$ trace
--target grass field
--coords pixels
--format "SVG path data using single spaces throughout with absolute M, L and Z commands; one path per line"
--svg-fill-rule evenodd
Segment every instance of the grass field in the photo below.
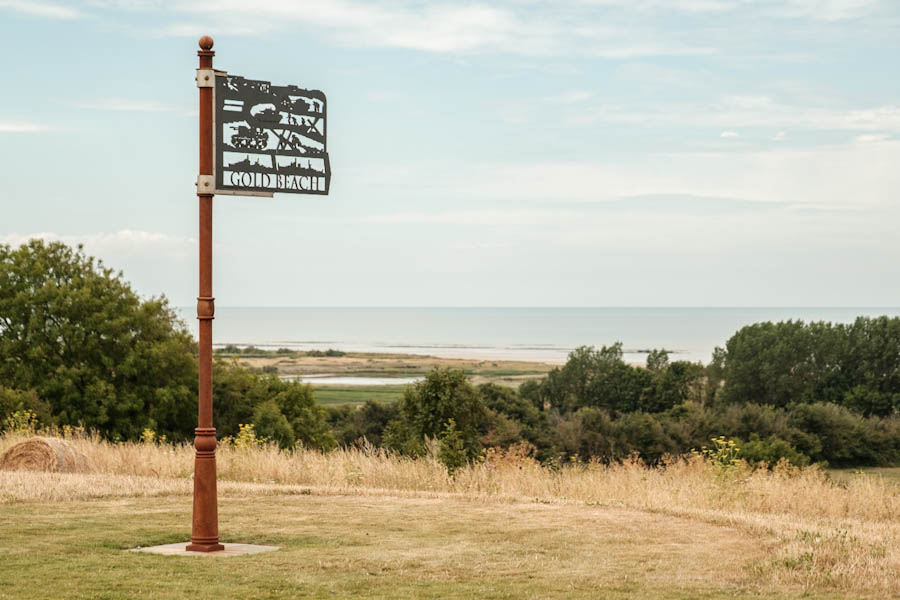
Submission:
M 850 474 L 839 481 L 814 468 L 723 472 L 696 457 L 653 470 L 635 462 L 618 465 L 576 465 L 555 470 L 544 468 L 519 452 L 493 453 L 451 477 L 433 456 L 413 461 L 372 449 L 285 453 L 271 447 L 219 449 L 221 535 L 224 541 L 278 545 L 278 552 L 242 557 L 171 557 L 129 553 L 128 548 L 184 541 L 189 535 L 192 450 L 186 446 L 108 443 L 78 436 L 71 442 L 86 455 L 87 474 L 0 473 L 0 598 L 180 598 L 196 592 L 203 597 L 258 598 L 884 598 L 900 596 L 900 486 L 880 475 Z M 0 435 L 0 452 L 22 438 Z
M 157 556 L 127 552 L 132 547 L 183 541 L 189 537 L 190 505 L 188 496 L 111 499 L 77 502 L 6 505 L 0 513 L 0 596 L 14 598 L 185 598 L 198 591 L 200 597 L 237 598 L 685 598 L 728 596 L 732 598 L 779 597 L 759 589 L 746 569 L 731 567 L 722 572 L 722 556 L 740 556 L 744 564 L 764 559 L 765 549 L 736 529 L 626 509 L 562 505 L 482 503 L 453 498 L 426 498 L 296 495 L 260 496 L 228 493 L 220 499 L 221 532 L 225 540 L 281 546 L 281 551 L 262 555 L 226 558 Z
M 406 385 L 339 386 L 333 385 L 321 386 L 313 385 L 316 401 L 324 405 L 362 404 L 369 400 L 385 403 L 393 402 L 402 397 Z

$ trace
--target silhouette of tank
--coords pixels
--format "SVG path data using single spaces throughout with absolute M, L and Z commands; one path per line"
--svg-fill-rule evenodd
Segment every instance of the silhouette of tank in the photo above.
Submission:
M 251 113 L 253 117 L 260 121 L 269 122 L 276 122 L 274 123 L 280 122 L 281 116 L 278 110 L 272 107 L 267 107 L 267 108 L 260 110 L 255 113 Z
M 239 126 L 236 133 L 231 137 L 231 143 L 234 148 L 251 149 L 261 150 L 266 148 L 268 141 L 268 135 L 263 129 L 257 128 L 252 128 L 245 126 Z

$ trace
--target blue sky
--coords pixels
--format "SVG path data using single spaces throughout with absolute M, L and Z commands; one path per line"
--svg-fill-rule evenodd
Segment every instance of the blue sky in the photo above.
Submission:
M 333 174 L 331 196 L 217 197 L 215 205 L 214 292 L 220 306 L 894 306 L 899 296 L 900 208 L 900 4 L 891 0 L 623 0 L 466 2 L 248 1 L 213 2 L 120 0 L 60 3 L 0 0 L 0 157 L 3 161 L 1 242 L 18 243 L 34 235 L 79 244 L 123 272 L 143 295 L 165 294 L 177 305 L 191 305 L 196 295 L 196 40 L 205 33 L 215 37 L 215 67 L 246 77 L 321 89 L 328 95 L 329 145 Z

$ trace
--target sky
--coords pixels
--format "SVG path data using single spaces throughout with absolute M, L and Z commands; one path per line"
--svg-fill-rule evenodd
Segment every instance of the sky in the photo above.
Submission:
M 218 196 L 214 203 L 214 292 L 219 306 L 896 306 L 900 297 L 900 3 L 893 0 L 626 0 L 447 2 L 111 0 L 60 2 L 0 0 L 0 243 L 18 244 L 34 236 L 82 245 L 124 275 L 144 297 L 164 295 L 176 306 L 191 306 L 197 293 L 197 39 L 206 33 L 215 39 L 215 67 L 244 77 L 323 90 L 328 98 L 328 146 L 333 175 L 329 197 L 282 194 L 269 198 Z

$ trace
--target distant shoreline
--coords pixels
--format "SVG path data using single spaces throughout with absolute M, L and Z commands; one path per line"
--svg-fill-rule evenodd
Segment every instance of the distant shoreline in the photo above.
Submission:
M 212 340 L 219 346 L 229 342 L 242 346 L 252 344 L 262 348 L 324 351 L 332 347 L 350 353 L 364 353 L 492 361 L 513 361 L 564 365 L 570 351 L 581 346 L 603 347 L 621 341 L 624 349 L 624 360 L 630 364 L 643 365 L 650 348 L 670 350 L 670 360 L 709 364 L 715 347 L 724 347 L 729 339 L 744 326 L 766 321 L 802 320 L 806 321 L 851 322 L 860 316 L 900 316 L 900 309 L 855 307 L 839 308 L 606 308 L 591 309 L 565 308 L 486 308 L 267 308 L 259 307 L 231 308 L 217 308 Z M 195 309 L 185 308 L 178 312 L 196 337 Z
M 345 350 L 340 347 L 329 348 L 351 356 L 383 359 L 434 360 L 455 360 L 481 362 L 527 363 L 558 366 L 565 364 L 572 349 L 553 349 L 545 354 L 539 349 L 527 348 L 520 352 L 499 348 L 487 348 L 422 346 L 420 347 L 391 347 L 391 350 L 375 348 L 365 348 L 361 350 Z M 299 345 L 294 347 L 274 344 L 217 343 L 213 348 L 218 351 L 227 346 L 237 346 L 241 348 L 254 347 L 267 352 L 275 352 L 280 349 L 288 349 L 298 353 L 322 351 L 318 348 Z M 643 366 L 646 362 L 646 357 L 651 351 L 650 349 L 632 350 L 625 349 L 623 353 L 624 361 L 630 364 Z M 677 351 L 669 351 L 670 360 L 684 360 L 678 356 L 684 354 Z M 396 351 L 401 348 L 414 351 Z
M 329 378 L 336 378 L 345 385 L 348 378 L 359 378 L 367 380 L 379 380 L 381 385 L 393 385 L 390 380 L 396 380 L 398 386 L 406 385 L 411 380 L 420 378 L 436 367 L 446 367 L 459 369 L 465 372 L 473 384 L 492 383 L 517 388 L 523 381 L 540 379 L 558 365 L 531 361 L 489 359 L 451 358 L 410 354 L 362 353 L 342 353 L 338 356 L 310 356 L 302 352 L 284 353 L 268 352 L 257 354 L 227 354 L 220 351 L 215 354 L 222 358 L 235 360 L 252 369 L 276 375 L 282 378 L 316 378 L 321 380 L 309 382 L 315 387 L 330 387 Z

